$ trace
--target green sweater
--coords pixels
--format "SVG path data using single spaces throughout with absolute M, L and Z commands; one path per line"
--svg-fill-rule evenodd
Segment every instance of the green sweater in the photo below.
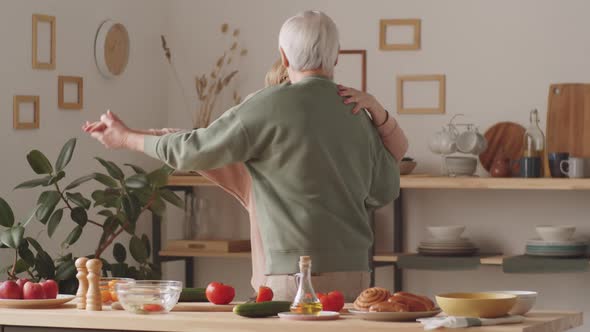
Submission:
M 262 90 L 241 104 L 227 111 L 207 128 L 157 137 L 146 135 L 144 148 L 147 154 L 181 170 L 204 170 L 222 167 L 233 162 L 244 162 L 252 178 L 254 199 L 266 260 L 267 274 L 288 274 L 298 272 L 298 256 L 309 255 L 313 260 L 313 272 L 365 271 L 369 269 L 369 250 L 373 242 L 370 220 L 371 210 L 393 201 L 399 193 L 399 169 L 395 160 L 384 147 L 376 130 L 364 111 L 355 116 L 351 112 L 352 106 L 343 104 L 342 99 L 337 93 L 337 86 L 329 79 L 313 76 L 294 84 L 286 84 Z

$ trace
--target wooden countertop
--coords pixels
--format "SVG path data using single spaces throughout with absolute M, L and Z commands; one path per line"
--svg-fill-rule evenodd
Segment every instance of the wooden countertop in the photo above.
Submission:
M 34 310 L 16 309 L 0 309 L 0 326 L 18 326 L 86 329 L 99 329 L 125 331 L 209 332 L 236 331 L 245 332 L 249 331 L 270 332 L 300 332 L 304 330 L 308 332 L 320 331 L 331 332 L 382 331 L 413 332 L 424 331 L 419 323 L 404 323 L 374 322 L 361 320 L 349 315 L 344 315 L 342 319 L 336 321 L 314 322 L 303 322 L 285 321 L 278 318 L 252 319 L 240 317 L 232 313 L 212 313 L 176 312 L 160 315 L 138 315 L 120 311 L 87 312 L 78 310 L 70 305 L 59 309 Z M 528 315 L 524 324 L 470 328 L 469 331 L 494 332 L 554 332 L 565 331 L 582 325 L 582 313 L 576 312 L 536 312 Z

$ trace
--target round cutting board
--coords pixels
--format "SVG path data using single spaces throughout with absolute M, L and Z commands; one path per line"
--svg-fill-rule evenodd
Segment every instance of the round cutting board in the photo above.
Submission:
M 495 158 L 498 157 L 504 156 L 512 160 L 520 159 L 524 150 L 524 140 L 523 140 L 526 129 L 522 126 L 516 123 L 510 122 L 500 122 L 495 124 L 486 131 L 484 135 L 488 143 L 488 147 L 479 157 L 482 166 L 489 172 Z

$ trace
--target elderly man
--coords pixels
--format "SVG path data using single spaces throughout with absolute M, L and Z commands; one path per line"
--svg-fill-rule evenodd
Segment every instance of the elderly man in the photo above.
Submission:
M 364 112 L 357 114 L 351 113 L 352 105 L 343 104 L 336 84 L 331 81 L 339 50 L 338 30 L 333 21 L 322 12 L 308 11 L 288 19 L 280 30 L 279 49 L 291 82 L 262 90 L 241 104 L 229 110 L 207 128 L 161 136 L 146 135 L 129 129 L 111 112 L 102 116 L 103 129 L 89 131 L 108 148 L 125 148 L 143 152 L 180 170 L 204 170 L 218 168 L 232 163 L 243 162 L 252 178 L 253 193 L 264 251 L 268 286 L 272 288 L 279 299 L 292 299 L 296 290 L 294 274 L 298 272 L 298 260 L 301 255 L 312 256 L 312 271 L 317 274 L 314 281 L 342 291 L 350 299 L 368 286 L 369 250 L 374 240 L 369 221 L 370 210 L 394 201 L 399 191 L 399 170 L 395 160 L 385 148 L 372 122 Z M 385 111 L 384 124 L 389 119 Z

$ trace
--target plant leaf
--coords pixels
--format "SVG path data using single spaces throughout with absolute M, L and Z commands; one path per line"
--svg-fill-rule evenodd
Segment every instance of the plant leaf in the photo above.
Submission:
M 164 216 L 166 209 L 166 205 L 162 199 L 158 197 L 158 198 L 155 199 L 149 209 L 155 214 L 162 217 Z
M 130 188 L 135 189 L 140 189 L 148 186 L 149 182 L 147 176 L 144 174 L 135 174 L 135 175 L 128 177 L 125 181 L 125 185 Z
M 129 247 L 130 252 L 132 256 L 137 262 L 141 263 L 145 263 L 148 257 L 148 253 L 143 241 L 139 238 L 137 236 L 133 236 L 130 240 Z
M 110 217 L 114 216 L 113 212 L 109 210 L 105 209 L 100 211 L 96 214 L 101 215 L 106 217 Z
M 54 210 L 61 197 L 57 191 L 44 191 L 39 197 L 37 203 L 39 207 L 36 212 L 36 217 L 41 223 L 46 224 L 49 217 L 50 217 Z
M 72 245 L 77 242 L 81 235 L 83 230 L 81 226 L 76 226 L 70 233 L 62 244 L 62 246 L 63 246 L 67 247 Z M 86 212 L 83 210 L 82 210 L 82 211 Z
M 94 173 L 93 175 L 95 180 L 101 183 L 106 186 L 113 188 L 117 187 L 118 186 L 116 180 L 104 174 L 100 173 Z
M 147 176 L 147 177 L 153 187 L 158 188 L 166 185 L 168 180 L 168 176 L 171 172 L 170 168 L 166 166 L 165 166 L 150 172 Z
M 65 172 L 63 171 L 59 171 L 56 175 L 51 177 L 47 184 L 48 185 L 52 185 L 56 183 L 65 177 Z
M 57 227 L 61 221 L 63 216 L 63 209 L 57 209 L 51 216 L 48 222 L 47 227 L 48 236 L 51 238 L 55 232 L 57 228 Z
M 77 187 L 77 186 L 93 179 L 95 179 L 95 174 L 91 174 L 89 175 L 83 176 L 75 180 L 68 185 L 65 189 L 66 190 L 70 190 Z
M 113 249 L 113 256 L 118 263 L 124 263 L 126 259 L 127 253 L 126 248 L 120 243 L 118 242 L 114 244 Z
M 108 161 L 98 157 L 94 158 L 99 161 L 104 168 L 106 169 L 110 176 L 118 180 L 123 180 L 124 178 L 124 174 L 122 170 L 114 163 L 110 161 Z
M 20 226 L 14 226 L 10 228 L 3 231 L 0 235 L 0 242 L 7 246 L 11 248 L 16 249 L 21 245 L 23 239 L 24 233 L 24 227 Z
M 14 215 L 12 210 L 8 203 L 4 200 L 5 199 L 0 198 L 0 225 L 6 227 L 12 227 L 14 223 Z
M 70 216 L 73 221 L 78 224 L 80 228 L 84 227 L 87 223 L 88 219 L 87 213 L 85 209 L 81 207 L 76 207 L 71 211 Z
M 24 241 L 18 249 L 18 254 L 22 260 L 26 263 L 28 267 L 33 267 L 35 264 L 35 257 L 31 250 L 30 250 L 28 246 L 28 242 Z
M 149 239 L 146 234 L 143 234 L 141 238 L 142 242 L 143 240 L 144 245 L 146 248 L 148 258 L 150 257 L 151 253 L 151 247 Z
M 37 254 L 35 260 L 36 261 L 35 266 L 40 278 L 47 279 L 55 279 L 55 265 L 53 260 L 46 251 L 41 250 Z
M 133 169 L 137 174 L 146 174 L 147 172 L 142 168 L 138 166 L 128 163 L 124 164 L 124 165 L 129 167 Z
M 91 201 L 87 199 L 80 193 L 66 193 L 67 198 L 71 201 L 78 206 L 83 208 L 87 210 L 89 209 L 91 205 Z
M 51 176 L 47 176 L 45 177 L 31 180 L 21 183 L 14 188 L 14 190 L 19 189 L 23 189 L 32 188 L 40 186 L 45 186 L 49 184 L 53 177 Z
M 76 272 L 77 271 L 74 260 L 70 259 L 71 260 L 66 260 L 61 263 L 57 265 L 55 273 L 55 280 L 61 281 L 70 279 L 75 278 Z
M 40 174 L 48 174 L 52 173 L 53 169 L 52 165 L 44 154 L 38 150 L 32 150 L 26 157 L 29 164 L 35 173 Z
M 161 197 L 168 202 L 180 208 L 184 208 L 184 203 L 182 199 L 177 195 L 175 193 L 168 189 L 160 189 L 159 191 L 160 197 Z
M 128 268 L 129 270 L 128 264 L 124 263 L 118 263 L 114 264 L 111 264 L 111 272 L 113 277 L 124 277 L 128 276 Z
M 27 237 L 26 240 L 29 244 L 33 246 L 37 252 L 42 252 L 43 250 L 41 246 L 38 242 L 38 241 L 30 237 Z
M 66 167 L 67 165 L 71 160 L 76 144 L 76 138 L 72 138 L 66 142 L 62 148 L 55 164 L 55 170 L 60 171 Z

